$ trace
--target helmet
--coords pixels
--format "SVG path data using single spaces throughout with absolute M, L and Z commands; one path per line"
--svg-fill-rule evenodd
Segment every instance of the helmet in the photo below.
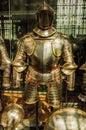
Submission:
M 52 24 L 53 19 L 54 11 L 49 5 L 44 2 L 39 8 L 37 12 L 37 17 L 38 27 L 42 29 L 46 29 L 50 28 L 50 27 Z
M 24 116 L 24 112 L 23 108 L 19 105 L 15 103 L 11 103 L 7 105 L 4 110 L 1 116 L 1 125 L 5 128 L 12 130 L 21 130 L 23 127 L 22 123 Z
M 81 129 L 86 130 L 86 113 L 84 111 L 74 108 L 64 108 L 59 110 L 58 110 L 52 114 L 51 115 L 48 119 L 45 125 L 45 126 L 44 130 L 83 130 Z

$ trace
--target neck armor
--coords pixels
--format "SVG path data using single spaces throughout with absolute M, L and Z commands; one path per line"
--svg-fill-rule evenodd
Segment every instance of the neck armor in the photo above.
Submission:
M 47 37 L 51 36 L 56 33 L 56 29 L 52 27 L 46 30 L 42 30 L 42 29 L 35 27 L 37 28 L 33 29 L 33 32 L 42 37 Z

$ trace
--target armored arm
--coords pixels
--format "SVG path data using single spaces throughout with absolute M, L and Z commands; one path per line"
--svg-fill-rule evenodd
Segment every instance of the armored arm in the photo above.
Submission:
M 62 72 L 66 75 L 67 79 L 67 88 L 69 91 L 73 91 L 74 90 L 75 82 L 75 71 L 77 67 L 77 66 L 74 61 L 73 56 L 72 49 L 70 41 L 66 38 L 62 41 L 64 41 L 63 52 L 64 63 L 62 68 Z
M 82 81 L 81 87 L 81 91 L 79 95 L 80 96 L 78 96 L 81 101 L 86 102 L 86 61 L 84 64 L 83 63 L 79 69 L 81 70 L 82 74 L 82 79 L 81 77 Z
M 13 87 L 16 88 L 20 87 L 22 79 L 22 77 L 21 79 L 22 73 L 26 68 L 27 67 L 25 62 L 26 56 L 24 48 L 24 43 L 22 39 L 20 39 L 18 46 L 17 54 L 16 55 L 14 60 L 12 64 L 13 66 Z
M 7 88 L 11 87 L 10 86 L 10 81 L 11 67 L 11 61 L 8 54 L 5 46 L 4 41 L 1 37 L 0 40 L 0 52 L 1 56 L 0 63 L 1 61 L 0 65 L 1 63 L 0 68 L 3 72 L 3 76 L 2 87 Z

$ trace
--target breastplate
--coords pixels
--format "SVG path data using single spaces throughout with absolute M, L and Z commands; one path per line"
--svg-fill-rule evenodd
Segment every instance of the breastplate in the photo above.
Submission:
M 55 69 L 56 69 L 60 61 L 62 53 L 63 43 L 59 34 L 55 33 L 54 35 L 44 38 L 40 36 L 36 35 L 31 35 L 29 38 L 27 35 L 27 39 L 26 37 L 24 41 L 25 45 L 25 50 L 26 54 L 29 56 L 29 65 L 35 69 L 33 70 L 35 70 L 41 73 L 45 73 L 50 72 Z
M 33 68 L 39 72 L 44 73 L 50 72 L 51 71 L 56 68 L 57 68 L 57 67 L 59 63 L 59 61 L 61 57 L 60 58 L 61 54 L 61 49 L 62 49 L 61 45 L 59 46 L 60 43 L 55 45 L 55 43 L 53 43 L 53 40 L 47 39 L 42 40 L 44 39 L 36 39 L 35 42 L 36 44 L 35 49 L 33 55 L 30 56 L 30 64 Z M 56 52 L 60 52 L 60 56 L 59 54 L 56 54 Z

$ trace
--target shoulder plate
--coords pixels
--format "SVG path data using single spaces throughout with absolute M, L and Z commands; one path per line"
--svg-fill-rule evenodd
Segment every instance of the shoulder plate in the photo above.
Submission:
M 31 55 L 34 53 L 35 47 L 36 44 L 34 39 L 31 34 L 28 34 L 24 36 L 21 40 L 23 40 L 25 51 L 27 54 L 28 55 L 30 56 Z

